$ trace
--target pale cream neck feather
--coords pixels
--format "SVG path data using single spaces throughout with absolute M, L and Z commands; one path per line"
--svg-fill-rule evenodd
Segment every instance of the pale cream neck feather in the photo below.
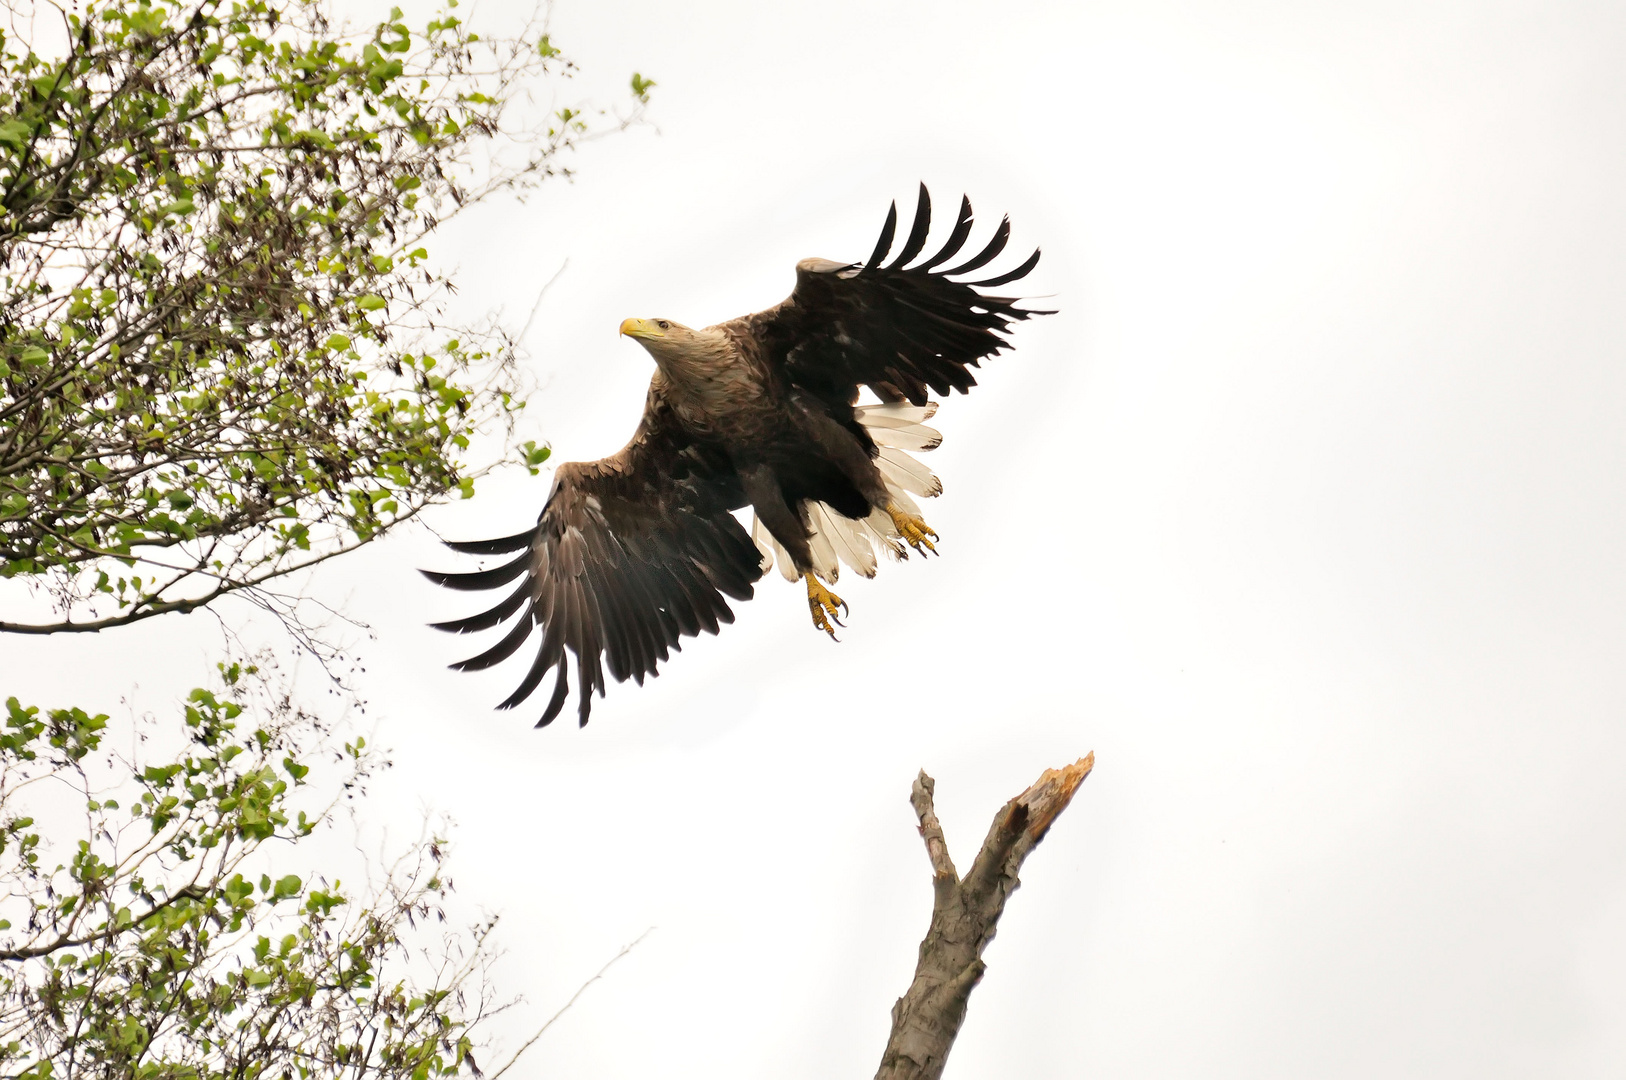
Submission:
M 756 374 L 740 355 L 732 339 L 723 330 L 686 330 L 682 336 L 647 340 L 647 347 L 664 377 L 668 396 L 674 408 L 687 423 L 703 427 L 759 397 L 762 387 Z

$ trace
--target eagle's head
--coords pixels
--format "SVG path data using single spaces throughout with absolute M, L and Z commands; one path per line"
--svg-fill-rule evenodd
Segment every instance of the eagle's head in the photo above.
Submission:
M 633 338 L 641 344 L 663 368 L 674 362 L 682 366 L 714 359 L 720 356 L 727 343 L 726 335 L 714 329 L 696 330 L 668 319 L 650 319 L 628 318 L 620 325 L 620 334 Z

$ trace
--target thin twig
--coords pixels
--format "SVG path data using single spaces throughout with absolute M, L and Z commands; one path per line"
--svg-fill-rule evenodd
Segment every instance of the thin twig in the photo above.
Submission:
M 514 341 L 517 345 L 523 342 L 539 311 L 547 292 L 559 278 L 568 266 L 568 256 L 561 265 L 542 287 L 534 303 L 526 322 Z
M 505 1065 L 493 1074 L 491 1080 L 497 1080 L 513 1066 L 517 1061 L 576 1001 L 592 984 L 604 976 L 611 966 L 627 955 L 649 935 L 656 928 L 652 926 L 632 942 L 625 946 L 593 976 L 585 982 L 559 1010 L 548 1019 L 534 1035 L 521 1046 Z

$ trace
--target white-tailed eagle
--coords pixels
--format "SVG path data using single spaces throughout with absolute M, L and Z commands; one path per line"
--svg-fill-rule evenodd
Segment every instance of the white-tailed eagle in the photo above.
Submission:
M 447 545 L 471 555 L 517 554 L 494 568 L 464 573 L 424 572 L 432 581 L 457 590 L 490 590 L 520 580 L 517 588 L 487 612 L 433 625 L 460 634 L 516 622 L 491 648 L 452 667 L 466 671 L 494 666 L 541 633 L 530 669 L 500 709 L 522 704 L 554 670 L 554 687 L 537 727 L 553 721 L 569 694 L 567 649 L 576 659 L 580 723 L 587 723 L 594 690 L 602 697 L 609 679 L 644 681 L 688 637 L 734 620 L 726 598 L 751 599 L 754 584 L 776 561 L 787 580 L 804 579 L 814 626 L 831 634 L 846 605 L 830 591 L 842 564 L 873 577 L 878 550 L 896 558 L 933 550 L 936 537 L 910 495 L 938 495 L 941 484 L 909 452 L 933 449 L 941 437 L 924 423 L 937 409 L 930 397 L 976 385 L 970 369 L 1006 347 L 1010 323 L 1048 312 L 1016 307 L 1017 299 L 980 293 L 1025 277 L 1040 260 L 1037 250 L 1016 268 L 977 280 L 958 280 L 984 268 L 1004 250 L 1011 232 L 1006 218 L 981 251 L 947 268 L 973 232 L 972 207 L 963 198 L 952 231 L 937 253 L 910 265 L 926 247 L 931 203 L 922 184 L 913 226 L 889 262 L 899 217 L 893 203 L 872 256 L 862 264 L 813 258 L 799 262 L 792 296 L 773 308 L 696 331 L 669 319 L 628 319 L 621 325 L 656 361 L 642 418 L 628 446 L 602 461 L 561 464 L 537 526 L 510 537 Z M 732 512 L 749 505 L 756 515 L 749 533 Z M 878 403 L 857 404 L 866 387 Z

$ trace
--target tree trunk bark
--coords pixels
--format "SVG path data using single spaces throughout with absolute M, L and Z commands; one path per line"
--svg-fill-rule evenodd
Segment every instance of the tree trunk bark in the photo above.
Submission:
M 996 815 L 983 845 L 964 880 L 957 875 L 933 806 L 934 781 L 922 771 L 913 785 L 911 797 L 933 872 L 934 901 L 930 927 L 921 945 L 914 981 L 892 1009 L 893 1026 L 876 1080 L 936 1080 L 941 1076 L 952 1044 L 964 1020 L 970 993 L 986 969 L 980 955 L 994 935 L 1008 897 L 1019 885 L 1018 870 L 1093 768 L 1093 753 L 1061 769 L 1047 769 L 1033 785 L 1005 805 Z

